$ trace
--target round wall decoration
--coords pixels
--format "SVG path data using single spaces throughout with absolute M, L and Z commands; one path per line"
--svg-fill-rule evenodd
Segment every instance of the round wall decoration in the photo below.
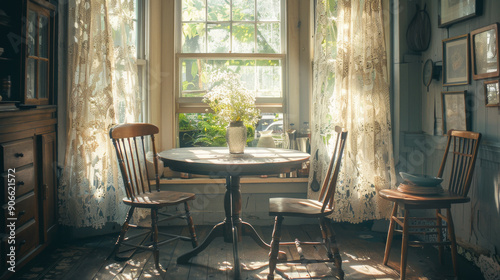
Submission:
M 424 64 L 422 71 L 422 80 L 427 89 L 427 91 L 429 91 L 429 87 L 433 79 L 438 80 L 441 74 L 441 70 L 443 66 L 437 65 L 431 59 L 427 59 Z

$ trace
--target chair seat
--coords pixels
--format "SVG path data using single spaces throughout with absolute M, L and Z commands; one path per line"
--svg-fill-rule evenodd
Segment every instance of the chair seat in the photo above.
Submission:
M 269 216 L 289 216 L 312 217 L 323 217 L 332 213 L 333 209 L 326 208 L 324 212 L 321 212 L 322 202 L 315 200 L 308 199 L 290 198 L 270 198 L 269 203 Z
M 125 204 L 141 208 L 163 207 L 172 205 L 176 205 L 183 202 L 195 199 L 195 194 L 191 193 L 171 191 L 154 191 L 152 192 L 148 192 L 137 195 L 132 201 L 128 198 L 124 198 L 123 201 Z
M 440 194 L 432 195 L 417 195 L 404 193 L 397 190 L 384 189 L 379 192 L 380 197 L 394 202 L 401 203 L 408 205 L 417 205 L 425 207 L 426 205 L 447 204 L 447 205 L 455 203 L 465 203 L 470 201 L 470 197 L 465 197 L 446 191 Z

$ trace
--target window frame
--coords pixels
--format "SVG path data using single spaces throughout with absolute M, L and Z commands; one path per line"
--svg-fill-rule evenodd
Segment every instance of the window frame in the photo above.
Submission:
M 186 58 L 193 59 L 247 59 L 249 60 L 258 59 L 281 60 L 281 75 L 282 79 L 281 92 L 281 97 L 256 97 L 256 106 L 263 113 L 283 113 L 285 116 L 285 102 L 287 98 L 288 72 L 288 56 L 287 52 L 288 48 L 288 43 L 287 0 L 281 0 L 281 31 L 281 53 L 182 53 L 182 0 L 175 0 L 175 35 L 174 81 L 175 109 L 176 120 L 175 125 L 176 134 L 178 130 L 177 118 L 179 113 L 206 113 L 210 106 L 202 102 L 203 97 L 181 97 L 181 84 L 182 68 L 180 64 L 181 60 Z M 217 21 L 207 21 L 202 23 L 217 23 Z M 260 22 L 256 20 L 253 23 L 257 24 Z

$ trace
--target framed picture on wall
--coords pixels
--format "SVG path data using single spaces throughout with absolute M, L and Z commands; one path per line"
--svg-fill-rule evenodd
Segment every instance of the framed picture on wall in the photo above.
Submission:
M 443 54 L 443 86 L 464 85 L 470 82 L 469 75 L 469 33 L 464 35 L 458 36 L 451 38 L 442 40 Z
M 443 124 L 443 133 L 446 134 L 448 130 L 452 129 L 463 130 L 468 130 L 468 125 L 466 105 L 466 91 L 457 91 L 455 92 L 442 92 L 442 102 Z
M 483 79 L 493 77 L 498 77 L 500 73 L 498 42 L 498 23 L 494 23 L 494 24 L 475 30 L 471 32 L 472 69 L 472 75 L 474 80 Z
M 494 80 L 492 81 L 486 81 L 484 82 L 485 102 L 487 107 L 499 107 L 500 105 L 500 91 L 499 80 Z
M 447 27 L 455 23 L 463 21 L 481 14 L 482 6 L 482 0 L 438 0 L 438 27 L 443 28 Z

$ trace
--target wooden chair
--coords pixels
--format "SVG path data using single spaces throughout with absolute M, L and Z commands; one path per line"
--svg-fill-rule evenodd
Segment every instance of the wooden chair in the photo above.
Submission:
M 335 233 L 333 229 L 331 220 L 326 217 L 333 212 L 334 206 L 334 196 L 344 148 L 347 136 L 347 132 L 343 132 L 341 128 L 337 126 L 335 129 L 337 133 L 337 138 L 334 150 L 325 179 L 324 180 L 318 200 L 308 199 L 286 198 L 270 198 L 270 205 L 269 216 L 275 216 L 275 221 L 271 244 L 271 250 L 269 256 L 269 273 L 267 279 L 270 280 L 274 279 L 274 273 L 277 263 L 309 263 L 334 262 L 339 272 L 340 279 L 344 279 L 344 273 L 341 267 L 342 262 L 336 242 Z M 311 218 L 318 218 L 320 228 L 322 235 L 322 242 L 302 242 L 297 239 L 293 242 L 281 242 L 281 228 L 282 222 L 285 216 L 289 216 Z M 325 246 L 328 259 L 307 259 L 303 256 L 301 245 L 321 245 Z M 286 260 L 278 259 L 279 245 L 292 246 L 296 246 L 300 257 L 298 260 Z
M 402 242 L 400 272 L 400 279 L 405 279 L 406 273 L 408 246 L 410 244 L 418 246 L 429 245 L 437 245 L 439 249 L 439 258 L 442 265 L 443 251 L 444 245 L 450 245 L 451 249 L 452 260 L 455 276 L 457 276 L 457 252 L 455 234 L 452 216 L 450 209 L 452 204 L 469 202 L 470 198 L 467 196 L 471 183 L 481 135 L 480 133 L 465 131 L 449 130 L 447 144 L 441 165 L 437 176 L 442 178 L 450 149 L 451 143 L 453 143 L 451 163 L 451 170 L 448 189 L 443 194 L 428 196 L 422 196 L 402 193 L 396 190 L 382 190 L 379 194 L 383 198 L 394 202 L 387 239 L 383 264 L 387 265 L 393 237 L 394 231 L 402 232 Z M 414 209 L 436 209 L 436 218 L 428 218 L 410 217 L 410 210 Z M 409 234 L 437 234 L 437 242 L 427 242 L 409 241 Z M 428 220 L 432 221 L 435 219 L 436 225 L 414 225 L 410 224 L 410 220 Z M 442 228 L 447 228 L 448 236 L 448 241 L 443 241 Z M 398 217 L 398 208 L 400 206 L 404 213 L 403 217 Z M 440 213 L 442 209 L 446 209 L 446 216 Z M 417 228 L 423 229 L 425 231 L 412 231 Z M 396 224 L 400 225 L 401 229 L 395 229 Z M 443 219 L 447 225 L 442 224 Z
M 135 249 L 139 248 L 153 251 L 156 269 L 160 270 L 159 261 L 159 246 L 180 239 L 186 241 L 191 241 L 193 248 L 198 245 L 193 221 L 190 215 L 188 201 L 194 199 L 195 195 L 191 193 L 168 191 L 161 191 L 158 170 L 158 158 L 155 145 L 154 135 L 159 132 L 159 128 L 151 124 L 135 123 L 131 124 L 120 124 L 110 129 L 110 137 L 114 145 L 127 196 L 123 201 L 130 209 L 122 228 L 114 249 L 110 256 L 114 255 L 119 259 L 127 259 L 134 253 Z M 190 234 L 190 237 L 162 233 L 158 231 L 158 223 L 177 218 L 186 219 Z M 129 224 L 135 208 L 151 209 L 151 227 L 146 227 Z M 148 166 L 146 162 L 146 151 L 148 147 L 153 150 L 154 175 L 156 187 L 152 186 L 148 177 Z M 160 213 L 158 209 L 184 204 L 184 213 Z M 126 237 L 128 228 L 151 229 L 144 233 Z M 121 245 L 131 247 L 131 249 L 118 253 Z M 169 237 L 160 243 L 157 238 L 159 234 Z M 142 236 L 143 240 L 139 243 L 130 241 Z M 149 235 L 151 242 L 146 244 Z M 165 218 L 158 219 L 159 215 Z

